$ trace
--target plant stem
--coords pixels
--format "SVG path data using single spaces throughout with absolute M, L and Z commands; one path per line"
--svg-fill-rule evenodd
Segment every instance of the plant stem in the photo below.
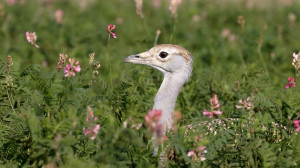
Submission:
M 239 54 L 242 64 L 244 71 L 244 73 L 246 68 L 245 63 L 242 52 L 243 51 L 239 50 Z
M 176 30 L 176 28 L 177 18 L 175 17 L 173 17 L 173 21 L 172 32 L 170 38 L 170 43 L 173 44 L 174 42 L 174 34 Z
M 299 93 L 300 89 L 300 87 L 298 85 L 300 84 L 300 80 L 298 76 L 297 70 L 295 68 L 295 77 L 296 89 Z
M 157 44 L 158 39 L 160 34 L 160 31 L 159 34 L 157 30 L 156 35 L 154 42 L 154 45 L 152 46 L 156 46 Z
M 110 38 L 110 34 L 108 35 L 107 48 L 107 54 L 109 61 L 109 66 L 110 76 L 111 88 L 112 86 L 112 76 L 111 65 L 110 50 L 110 42 L 109 44 Z
M 147 26 L 144 18 L 142 18 L 143 26 L 145 30 L 147 37 L 147 38 L 151 37 Z
M 15 112 L 15 111 L 12 104 L 11 97 L 9 94 L 8 90 L 9 90 L 7 86 L 6 89 L 7 87 L 6 91 L 7 89 L 7 94 L 10 105 L 13 111 Z
M 267 75 L 270 80 L 271 80 L 270 77 L 267 66 L 264 60 L 263 56 L 261 52 L 261 47 L 259 44 L 257 50 L 260 57 L 262 64 L 263 62 L 264 70 L 265 70 Z

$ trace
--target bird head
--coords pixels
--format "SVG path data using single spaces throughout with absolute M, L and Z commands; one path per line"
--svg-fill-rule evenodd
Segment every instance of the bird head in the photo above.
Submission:
M 166 44 L 163 44 L 155 46 L 154 47 L 147 51 L 142 53 L 129 56 L 124 59 L 124 62 L 130 63 L 147 65 L 157 69 L 163 73 L 164 75 L 180 73 L 186 73 L 188 78 L 189 77 L 192 70 L 192 65 L 193 59 L 189 51 L 182 47 L 177 45 Z

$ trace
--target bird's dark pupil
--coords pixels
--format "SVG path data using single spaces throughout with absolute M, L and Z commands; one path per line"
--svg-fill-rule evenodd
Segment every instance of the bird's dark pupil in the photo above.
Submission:
M 162 58 L 166 58 L 168 55 L 168 53 L 163 51 L 164 52 L 160 52 L 159 56 Z

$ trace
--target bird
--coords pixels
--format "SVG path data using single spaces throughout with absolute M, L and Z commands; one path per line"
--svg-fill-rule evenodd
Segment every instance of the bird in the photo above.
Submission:
M 146 65 L 154 68 L 158 70 L 162 73 L 164 77 L 161 85 L 154 99 L 154 104 L 152 110 L 160 110 L 162 113 L 159 123 L 161 123 L 163 128 L 161 129 L 164 135 L 168 129 L 169 131 L 172 127 L 173 118 L 172 120 L 177 98 L 183 86 L 188 80 L 191 75 L 193 68 L 193 58 L 190 52 L 183 47 L 178 45 L 168 44 L 161 44 L 153 47 L 147 51 L 141 53 L 128 56 L 124 60 L 125 63 L 129 63 Z

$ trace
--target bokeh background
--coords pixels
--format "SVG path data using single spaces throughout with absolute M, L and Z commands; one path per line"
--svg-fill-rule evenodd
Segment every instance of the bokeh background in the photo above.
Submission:
M 299 1 L 293 0 L 274 0 L 270 1 L 242 0 L 227 0 L 205 1 L 189 0 L 185 1 L 179 6 L 176 20 L 168 9 L 170 2 L 165 0 L 143 1 L 143 20 L 136 14 L 135 1 L 128 0 L 104 2 L 93 0 L 73 0 L 49 1 L 4 0 L 1 4 L 1 54 L 3 58 L 10 55 L 23 67 L 29 64 L 42 64 L 46 70 L 56 65 L 59 53 L 65 53 L 72 57 L 78 58 L 81 62 L 86 64 L 88 54 L 96 51 L 96 57 L 102 64 L 102 76 L 106 77 L 108 64 L 107 54 L 107 35 L 106 28 L 108 24 L 115 24 L 118 38 L 111 41 L 112 72 L 114 81 L 117 82 L 125 76 L 128 71 L 121 71 L 121 69 L 132 69 L 139 66 L 124 65 L 122 61 L 125 56 L 147 50 L 153 46 L 157 30 L 162 30 L 157 43 L 172 43 L 181 45 L 188 49 L 194 56 L 195 67 L 199 67 L 199 71 L 212 66 L 216 70 L 220 70 L 229 65 L 240 65 L 241 61 L 239 55 L 243 55 L 244 59 L 250 63 L 260 63 L 257 51 L 257 41 L 261 36 L 263 41 L 261 51 L 270 71 L 280 75 L 287 72 L 289 59 L 292 52 L 296 52 L 299 38 L 297 33 L 298 9 Z M 27 42 L 25 36 L 25 31 L 36 32 L 38 39 L 37 43 L 42 47 L 38 50 L 31 47 Z M 237 22 L 238 16 L 243 16 L 246 22 L 243 31 Z M 62 10 L 61 23 L 57 23 L 55 14 L 57 10 Z M 174 38 L 170 39 L 173 34 Z

